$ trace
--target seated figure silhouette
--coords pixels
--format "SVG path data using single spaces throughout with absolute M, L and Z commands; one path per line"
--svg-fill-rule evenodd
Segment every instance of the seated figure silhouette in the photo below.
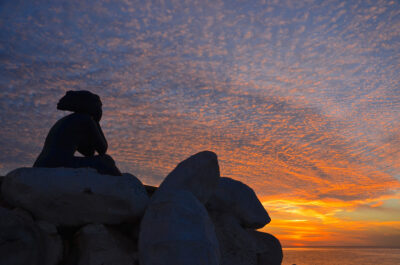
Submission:
M 65 96 L 61 98 L 57 105 L 57 109 L 75 112 L 62 118 L 55 123 L 47 135 L 43 149 L 32 167 L 64 167 L 75 168 L 90 167 L 96 169 L 100 174 L 117 175 L 122 175 L 116 166 L 114 160 L 106 153 L 108 145 L 99 123 L 102 116 L 102 104 L 99 96 L 88 91 L 68 91 Z M 74 156 L 76 150 L 85 157 L 80 157 Z M 94 155 L 96 150 L 99 155 Z

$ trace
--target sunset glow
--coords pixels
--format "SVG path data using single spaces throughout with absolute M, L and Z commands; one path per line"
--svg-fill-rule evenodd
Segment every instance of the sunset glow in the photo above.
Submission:
M 108 153 L 115 159 L 121 171 L 132 173 L 147 184 L 159 185 L 163 179 L 180 161 L 202 150 L 213 150 L 218 156 L 222 176 L 240 180 L 253 188 L 272 218 L 271 223 L 260 230 L 278 236 L 284 246 L 400 246 L 400 2 L 388 0 L 360 0 L 348 1 L 334 0 L 194 1 L 176 0 L 166 1 L 93 0 L 25 1 L 6 0 L 0 2 L 0 174 L 4 175 L 14 168 L 32 165 L 40 151 L 49 128 L 66 113 L 56 110 L 56 103 L 68 90 L 85 89 L 100 95 L 103 103 L 102 126 L 109 145 Z

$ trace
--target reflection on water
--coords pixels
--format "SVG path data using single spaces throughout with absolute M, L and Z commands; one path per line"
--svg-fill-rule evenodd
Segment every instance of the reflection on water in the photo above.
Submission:
M 396 248 L 284 248 L 283 250 L 284 254 L 283 265 L 294 265 L 292 264 L 301 265 L 389 265 L 400 264 L 400 249 Z

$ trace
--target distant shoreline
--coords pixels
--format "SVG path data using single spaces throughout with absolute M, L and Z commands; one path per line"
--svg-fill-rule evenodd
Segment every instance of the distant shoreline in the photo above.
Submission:
M 336 248 L 334 249 L 341 248 L 362 248 L 369 249 L 367 248 L 373 249 L 371 248 L 389 249 L 400 249 L 400 246 L 282 246 L 283 249 L 301 248 Z

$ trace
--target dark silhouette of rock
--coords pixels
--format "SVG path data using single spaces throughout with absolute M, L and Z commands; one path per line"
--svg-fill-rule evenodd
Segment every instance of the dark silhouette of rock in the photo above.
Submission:
M 95 168 L 100 174 L 116 175 L 120 176 L 121 173 L 115 164 L 114 160 L 106 153 L 108 146 L 107 142 L 99 123 L 102 116 L 102 104 L 99 96 L 87 91 L 68 91 L 64 97 L 60 99 L 57 109 L 72 111 L 75 112 L 62 118 L 54 124 L 47 135 L 43 149 L 32 167 L 62 167 L 75 168 L 88 167 Z M 76 151 L 80 152 L 85 157 L 78 157 L 74 156 Z M 94 155 L 96 151 L 99 155 Z
M 0 193 L 4 200 L 0 200 L 0 264 L 11 264 L 76 265 L 85 264 L 123 264 L 138 265 L 139 259 L 141 265 L 197 264 L 220 265 L 277 265 L 282 263 L 282 248 L 278 239 L 271 235 L 253 230 L 269 222 L 269 217 L 253 190 L 243 183 L 227 178 L 220 178 L 217 155 L 213 152 L 205 151 L 192 156 L 180 163 L 166 178 L 159 188 L 142 184 L 135 176 L 125 173 L 118 177 L 98 173 L 94 168 L 20 168 L 8 173 L 6 177 L 0 179 Z M 62 108 L 82 111 L 67 102 L 62 103 Z M 86 151 L 92 148 L 89 144 L 85 146 Z M 89 115 L 80 113 L 74 113 L 78 115 Z
M 56 233 L 55 227 L 50 224 L 45 222 L 35 223 L 30 214 L 20 209 L 10 210 L 0 207 L 0 263 L 6 265 L 23 265 L 27 264 L 36 265 L 56 265 L 61 261 L 62 255 L 62 245 L 60 237 Z
M 206 205 L 208 210 L 224 212 L 228 213 L 236 217 L 241 225 L 246 228 L 258 229 L 263 227 L 271 221 L 271 220 L 267 212 L 253 190 L 247 185 L 239 181 L 230 178 L 222 177 L 219 182 L 214 194 L 210 198 Z
M 255 231 L 270 222 L 270 217 L 252 189 L 244 183 L 228 178 L 221 178 L 217 155 L 209 151 L 200 152 L 179 163 L 168 175 L 159 187 L 144 185 L 134 176 L 128 173 L 121 174 L 111 157 L 106 155 L 107 143 L 99 124 L 102 115 L 100 97 L 87 91 L 70 91 L 58 102 L 58 109 L 75 112 L 58 121 L 49 131 L 43 150 L 33 166 L 45 168 L 20 168 L 8 173 L 6 177 L 0 179 L 1 194 L 5 201 L 0 200 L 0 238 L 6 244 L 0 244 L 0 257 L 4 257 L 8 264 L 80 265 L 85 264 L 174 265 L 198 264 L 219 265 L 277 265 L 282 263 L 282 248 L 278 239 L 271 235 Z M 4 208 L 5 202 L 12 207 L 19 207 L 12 211 Z M 86 157 L 74 157 L 76 151 Z M 9 239 L 24 243 L 14 245 Z M 121 175 L 117 179 L 108 175 Z
M 179 163 L 176 167 L 164 180 L 158 189 L 149 188 L 150 193 L 154 193 L 151 198 L 149 205 L 141 222 L 139 238 L 139 257 L 141 265 L 162 265 L 207 264 L 211 265 L 219 263 L 220 256 L 218 243 L 211 220 L 204 205 L 213 193 L 220 177 L 218 161 L 216 154 L 209 151 L 204 151 L 194 155 Z
M 277 238 L 267 233 L 265 233 L 243 228 L 238 219 L 229 213 L 217 211 L 209 211 L 210 216 L 213 221 L 220 248 L 221 257 L 221 261 L 220 265 L 228 265 L 232 264 L 239 265 L 280 265 L 283 257 L 281 244 Z
M 220 175 L 218 160 L 216 154 L 210 151 L 203 151 L 193 155 L 179 163 L 176 167 L 164 180 L 154 194 L 154 196 L 158 197 L 160 193 L 181 190 L 185 190 L 190 192 L 203 204 L 207 202 L 217 186 Z
M 81 228 L 75 237 L 72 251 L 73 255 L 71 255 L 66 263 L 68 265 L 99 265 L 103 264 L 112 265 L 136 265 L 138 260 L 137 256 L 137 252 L 135 249 L 135 243 L 130 238 L 116 230 L 105 226 L 101 224 L 90 224 Z
M 253 237 L 256 242 L 257 250 L 256 248 L 257 255 L 258 265 L 281 265 L 283 258 L 283 254 L 282 247 L 279 240 L 274 236 L 270 234 L 262 232 L 250 230 L 247 230 L 249 234 Z
M 12 205 L 29 210 L 38 219 L 48 221 L 58 226 L 76 226 L 91 223 L 116 224 L 138 220 L 143 216 L 149 199 L 146 191 L 139 179 L 127 173 L 117 178 L 109 175 L 103 175 L 90 168 L 81 168 L 77 169 L 67 168 L 19 168 L 7 174 L 1 188 L 2 195 L 6 201 Z
M 142 220 L 140 228 L 139 241 L 139 259 L 141 265 L 201 265 L 205 264 L 210 265 L 218 265 L 220 260 L 219 245 L 214 230 L 213 224 L 204 206 L 191 192 L 184 190 L 174 190 L 169 192 L 158 193 L 153 196 Z
M 43 236 L 45 249 L 46 249 L 45 256 L 45 265 L 52 265 L 59 264 L 63 257 L 63 245 L 62 240 L 59 234 L 55 225 L 50 223 L 46 221 L 40 220 L 42 221 L 36 221 L 36 224 L 40 229 Z
M 229 265 L 233 264 L 238 265 L 257 265 L 257 258 L 255 241 L 240 224 L 237 218 L 236 218 L 230 214 L 211 211 L 209 214 L 213 222 L 220 248 L 221 260 L 220 265 Z

